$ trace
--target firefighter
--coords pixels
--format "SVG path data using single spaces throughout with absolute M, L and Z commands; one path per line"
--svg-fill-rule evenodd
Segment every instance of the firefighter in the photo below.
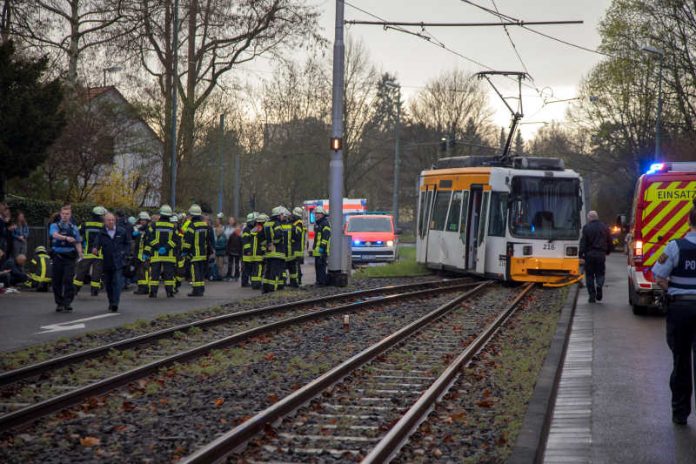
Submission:
M 304 249 L 305 231 L 302 216 L 303 210 L 299 206 L 293 209 L 290 221 L 291 221 L 291 250 L 292 258 L 289 262 L 288 270 L 291 287 L 299 287 L 301 284 L 301 268 L 304 258 Z
M 45 247 L 43 246 L 37 246 L 34 251 L 34 256 L 30 262 L 29 271 L 28 278 L 30 279 L 24 284 L 29 288 L 35 289 L 39 292 L 47 292 L 51 284 L 52 268 L 52 264 L 51 259 Z
M 264 231 L 264 226 L 267 221 L 269 221 L 269 217 L 265 214 L 255 213 L 255 224 L 250 233 L 250 239 L 252 247 L 251 258 L 252 267 L 251 274 L 251 288 L 257 290 L 262 289 L 262 284 L 264 269 L 264 257 L 266 246 Z
M 283 223 L 285 219 L 284 211 L 285 207 L 279 206 L 273 208 L 270 219 L 264 225 L 264 236 L 265 242 L 264 267 L 262 283 L 262 292 L 266 293 L 278 290 L 281 286 L 281 281 L 285 267 L 287 237 L 283 229 Z
M 205 277 L 208 258 L 213 252 L 211 238 L 208 224 L 203 220 L 201 207 L 197 204 L 193 204 L 188 211 L 191 216 L 191 220 L 184 234 L 182 249 L 182 254 L 190 264 L 190 270 L 192 290 L 188 295 L 190 297 L 203 297 L 205 288 Z
M 133 294 L 144 295 L 149 293 L 149 264 L 145 258 L 145 251 L 146 241 L 145 236 L 147 232 L 150 220 L 150 216 L 147 212 L 143 211 L 138 214 L 138 221 L 133 229 L 134 248 L 135 272 L 137 287 Z
M 102 259 L 101 251 L 94 248 L 94 243 L 103 226 L 103 219 L 108 210 L 101 206 L 96 206 L 92 211 L 92 218 L 79 226 L 79 230 L 80 234 L 83 239 L 83 248 L 84 252 L 82 260 L 78 261 L 73 282 L 76 295 L 84 284 L 86 278 L 90 275 L 90 287 L 92 296 L 97 296 L 101 287 Z
M 687 419 L 691 412 L 691 406 L 693 399 L 693 373 L 692 352 L 696 346 L 696 198 L 688 217 L 690 230 L 684 238 L 670 241 L 652 269 L 658 285 L 667 292 L 667 312 L 666 321 L 667 341 L 673 356 L 673 368 L 670 379 L 672 414 L 672 422 L 683 427 L 687 424 Z
M 252 212 L 247 215 L 246 222 L 243 227 L 241 236 L 242 246 L 242 262 L 241 283 L 241 287 L 246 287 L 250 286 L 250 281 L 253 264 L 252 263 L 252 249 L 251 230 L 254 228 L 256 219 L 255 213 Z
M 314 209 L 316 220 L 314 228 L 315 237 L 313 245 L 313 254 L 315 262 L 316 280 L 316 284 L 321 286 L 328 285 L 327 266 L 327 260 L 330 253 L 330 249 L 331 227 L 323 207 L 319 206 Z
M 284 259 L 285 263 L 279 285 L 279 289 L 285 288 L 292 273 L 294 276 L 294 254 L 292 248 L 292 236 L 293 232 L 292 227 L 291 213 L 288 209 L 283 207 L 282 210 L 282 219 L 281 228 L 286 245 L 285 250 L 285 255 Z
M 176 281 L 176 270 L 177 260 L 176 253 L 179 246 L 176 225 L 170 220 L 173 213 L 169 205 L 163 204 L 159 210 L 160 219 L 149 226 L 146 238 L 145 257 L 150 260 L 151 268 L 151 279 L 149 282 L 149 298 L 156 298 L 158 292 L 160 280 L 164 280 L 164 286 L 166 291 L 167 297 L 173 297 Z
M 188 263 L 183 254 L 183 237 L 184 235 L 183 230 L 180 226 L 182 222 L 179 218 L 183 219 L 183 215 L 179 214 L 173 214 L 170 219 L 174 225 L 179 245 L 176 250 L 175 254 L 176 258 L 175 287 L 174 292 L 178 293 L 179 289 L 187 274 L 186 267 Z

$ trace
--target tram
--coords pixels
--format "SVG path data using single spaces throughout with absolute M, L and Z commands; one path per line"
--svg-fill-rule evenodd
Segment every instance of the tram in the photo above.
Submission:
M 539 282 L 549 286 L 563 286 L 578 281 L 582 275 L 579 269 L 579 241 L 585 218 L 582 180 L 578 173 L 565 168 L 562 159 L 535 157 L 502 158 L 478 156 L 442 158 L 431 169 L 422 172 L 419 181 L 419 196 L 417 234 L 417 261 L 432 269 L 460 272 L 506 281 Z

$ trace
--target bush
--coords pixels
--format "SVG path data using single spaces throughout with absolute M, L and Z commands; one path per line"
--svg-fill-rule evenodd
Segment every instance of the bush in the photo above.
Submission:
M 12 211 L 13 218 L 18 210 L 23 211 L 30 226 L 43 226 L 47 224 L 54 213 L 59 212 L 64 202 L 58 201 L 36 200 L 27 198 L 8 196 L 6 202 Z M 91 218 L 91 213 L 96 204 L 86 203 L 72 203 L 72 209 L 73 215 L 78 224 Z M 139 210 L 131 208 L 111 208 L 107 205 L 102 205 L 111 211 L 123 211 L 126 216 L 133 216 L 137 217 Z

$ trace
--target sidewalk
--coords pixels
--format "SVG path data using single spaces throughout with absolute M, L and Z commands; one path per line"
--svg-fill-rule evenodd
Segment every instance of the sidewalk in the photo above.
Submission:
M 89 288 L 84 289 L 78 294 L 73 303 L 74 310 L 70 313 L 56 313 L 53 293 L 38 293 L 31 291 L 22 291 L 18 294 L 0 295 L 0 352 L 14 350 L 34 344 L 55 340 L 61 337 L 69 337 L 96 330 L 115 327 L 140 320 L 151 320 L 162 314 L 173 314 L 211 307 L 261 295 L 260 291 L 240 287 L 240 282 L 206 282 L 205 296 L 201 298 L 192 298 L 185 295 L 190 292 L 190 287 L 186 282 L 181 288 L 175 298 L 167 298 L 161 286 L 157 299 L 151 299 L 144 295 L 133 295 L 134 287 L 127 291 L 122 292 L 118 313 L 111 313 L 106 310 L 108 305 L 105 291 L 101 291 L 98 297 L 90 296 Z M 307 285 L 312 285 L 315 281 L 313 260 L 303 266 L 303 282 Z
M 607 279 L 603 303 L 589 304 L 586 290 L 582 289 L 578 301 L 572 332 L 546 451 L 545 463 L 666 463 L 690 464 L 696 462 L 696 415 L 692 412 L 688 427 L 676 427 L 671 421 L 669 378 L 672 366 L 671 353 L 666 343 L 664 316 L 634 316 L 628 303 L 625 263 L 625 255 L 613 254 L 607 259 Z

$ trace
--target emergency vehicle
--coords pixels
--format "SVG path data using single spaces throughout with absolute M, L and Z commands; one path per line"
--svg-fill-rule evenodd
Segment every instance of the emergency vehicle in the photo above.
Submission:
M 688 216 L 692 206 L 692 202 L 696 195 L 696 162 L 665 162 L 653 164 L 647 173 L 639 177 L 636 186 L 631 210 L 630 231 L 627 238 L 628 258 L 627 266 L 629 302 L 632 306 L 634 314 L 644 314 L 651 308 L 656 307 L 662 291 L 656 284 L 651 268 L 657 261 L 669 241 L 684 237 L 689 229 Z
M 307 237 L 308 241 L 308 249 L 314 238 L 314 225 L 316 221 L 314 210 L 320 205 L 328 215 L 330 210 L 329 199 L 321 199 L 319 200 L 308 200 L 303 202 L 304 215 L 303 220 L 308 229 Z M 357 199 L 343 198 L 343 207 L 344 223 L 347 216 L 353 214 L 364 214 L 367 210 L 367 199 Z
M 351 237 L 352 263 L 392 262 L 398 259 L 398 240 L 393 221 L 393 216 L 388 214 L 381 214 L 370 213 L 362 215 L 349 215 L 346 221 L 344 235 Z

